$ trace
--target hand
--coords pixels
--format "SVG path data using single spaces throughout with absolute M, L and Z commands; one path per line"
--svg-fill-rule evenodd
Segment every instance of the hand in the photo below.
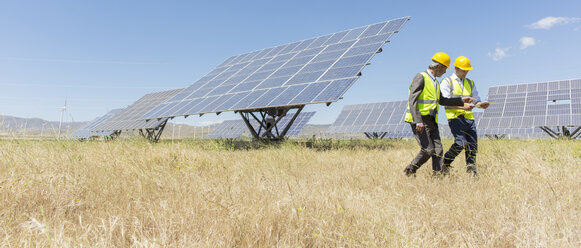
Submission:
M 475 101 L 476 101 L 476 99 L 471 97 L 462 97 L 462 101 L 465 103 L 469 103 Z
M 424 124 L 417 124 L 416 127 L 416 131 L 420 133 L 422 133 L 424 130 Z
M 467 111 L 470 111 L 476 106 L 472 105 L 465 105 L 461 107 L 460 108 Z
M 481 102 L 479 107 L 483 109 L 487 109 L 489 107 L 490 103 L 488 102 Z

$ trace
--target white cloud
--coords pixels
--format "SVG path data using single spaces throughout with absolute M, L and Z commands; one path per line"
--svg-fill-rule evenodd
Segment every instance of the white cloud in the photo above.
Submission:
M 488 56 L 491 57 L 494 61 L 498 61 L 502 59 L 506 56 L 507 56 L 507 52 L 511 49 L 509 48 L 496 48 L 494 53 L 490 53 L 489 51 Z
M 535 39 L 532 37 L 522 37 L 520 40 L 521 45 L 520 48 L 522 50 L 535 45 Z
M 549 16 L 529 25 L 527 25 L 528 28 L 533 29 L 545 29 L 547 30 L 557 25 L 563 25 L 571 23 L 573 23 L 581 21 L 581 18 L 571 17 L 553 17 Z

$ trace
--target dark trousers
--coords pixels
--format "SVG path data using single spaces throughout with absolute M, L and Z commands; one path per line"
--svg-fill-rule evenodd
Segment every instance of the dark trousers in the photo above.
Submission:
M 457 118 L 448 120 L 449 126 L 454 137 L 455 142 L 446 153 L 444 157 L 444 165 L 449 166 L 460 153 L 465 149 L 466 164 L 474 164 L 476 159 L 477 149 L 477 136 L 476 125 L 474 120 L 467 119 L 462 115 Z
M 420 151 L 410 164 L 414 166 L 416 171 L 420 167 L 432 157 L 432 169 L 436 172 L 441 170 L 442 158 L 443 152 L 438 126 L 433 116 L 422 116 L 422 120 L 424 124 L 424 131 L 420 133 L 416 130 L 416 124 L 411 124 L 412 131 L 418 143 L 421 147 Z

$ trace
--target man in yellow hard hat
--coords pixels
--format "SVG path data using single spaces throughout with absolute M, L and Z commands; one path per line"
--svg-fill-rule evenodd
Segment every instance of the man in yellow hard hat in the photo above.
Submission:
M 466 164 L 467 172 L 475 176 L 477 175 L 475 163 L 477 148 L 477 135 L 476 124 L 472 110 L 475 106 L 465 102 L 464 106 L 447 106 L 445 110 L 450 129 L 454 137 L 454 143 L 445 154 L 443 163 L 442 172 L 447 173 L 456 156 L 460 154 L 462 150 L 465 150 Z M 455 73 L 449 77 L 445 78 L 441 83 L 441 92 L 443 97 L 463 97 L 468 96 L 476 99 L 475 104 L 485 109 L 489 106 L 489 102 L 481 102 L 479 95 L 473 80 L 466 78 L 469 71 L 473 69 L 469 59 L 464 56 L 460 56 L 454 61 Z
M 405 174 L 409 176 L 414 175 L 419 168 L 432 157 L 432 168 L 435 174 L 441 171 L 443 151 L 438 128 L 438 116 L 439 104 L 454 106 L 461 106 L 476 99 L 469 97 L 446 98 L 441 97 L 440 86 L 436 78 L 442 76 L 450 65 L 450 58 L 446 53 L 439 52 L 432 57 L 432 61 L 427 70 L 416 75 L 412 81 L 409 91 L 408 107 L 406 112 L 405 121 L 411 124 L 412 131 L 418 143 L 421 147 L 421 150 L 408 166 L 404 170 Z

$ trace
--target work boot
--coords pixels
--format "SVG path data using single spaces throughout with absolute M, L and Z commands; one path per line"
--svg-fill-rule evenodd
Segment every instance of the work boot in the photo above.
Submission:
M 448 175 L 450 172 L 450 168 L 453 167 L 449 164 L 442 164 L 442 166 L 441 171 L 442 175 Z
M 416 170 L 419 168 L 416 166 L 411 164 L 407 166 L 404 170 L 405 175 L 409 177 L 410 176 L 415 176 Z
M 477 170 L 475 165 L 473 164 L 469 164 L 468 163 L 467 168 L 466 172 L 468 173 L 471 173 L 473 177 L 477 177 Z
M 446 176 L 440 171 L 433 171 L 432 178 L 439 179 L 441 179 Z

